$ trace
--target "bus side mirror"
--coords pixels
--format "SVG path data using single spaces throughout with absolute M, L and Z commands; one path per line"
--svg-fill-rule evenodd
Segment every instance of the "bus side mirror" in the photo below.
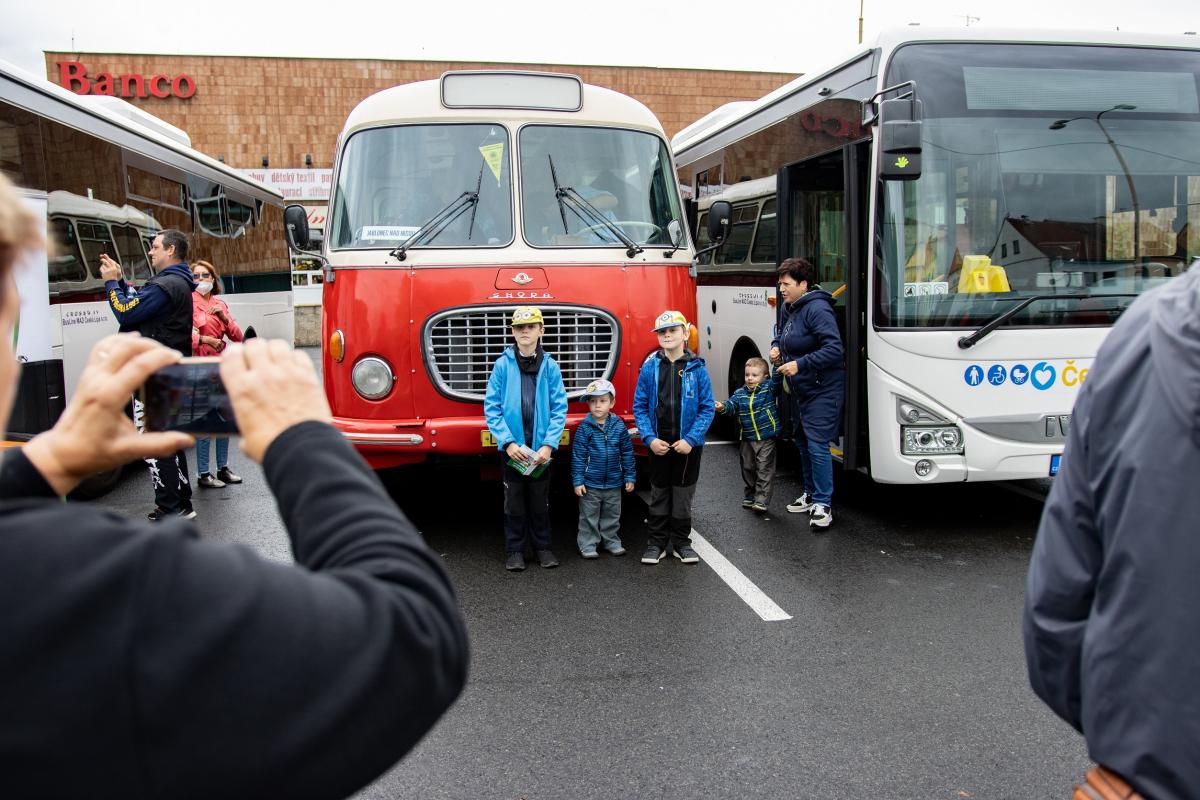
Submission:
M 732 205 L 726 201 L 716 201 L 709 207 L 707 218 L 707 231 L 709 240 L 716 243 L 722 242 L 728 234 L 732 215 Z
M 909 181 L 918 179 L 921 175 L 922 131 L 922 122 L 912 117 L 919 115 L 920 102 L 907 99 L 891 99 L 880 102 L 878 129 L 881 147 L 880 178 L 886 181 Z
M 308 224 L 308 215 L 303 206 L 294 204 L 287 206 L 284 210 L 284 219 L 285 237 L 290 248 L 294 253 L 306 250 L 310 247 L 311 239 Z

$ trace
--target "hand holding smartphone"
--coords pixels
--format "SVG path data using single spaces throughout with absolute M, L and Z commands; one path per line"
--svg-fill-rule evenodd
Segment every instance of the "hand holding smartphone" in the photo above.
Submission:
M 230 436 L 239 433 L 232 402 L 220 376 L 220 359 L 216 357 L 197 358 L 185 358 L 152 374 L 140 388 L 140 397 L 145 407 L 145 426 L 148 431 L 174 431 L 203 436 Z

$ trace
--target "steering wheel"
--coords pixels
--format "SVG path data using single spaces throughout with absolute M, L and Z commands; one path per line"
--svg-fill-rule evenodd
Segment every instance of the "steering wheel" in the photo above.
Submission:
M 662 234 L 662 229 L 658 226 L 652 223 L 638 220 L 629 220 L 625 221 L 617 221 L 610 223 L 623 229 L 630 228 L 640 229 L 650 232 L 643 240 L 643 242 L 648 242 L 656 236 Z M 612 233 L 606 225 L 596 224 L 584 228 L 578 233 L 582 234 L 603 231 L 611 235 Z

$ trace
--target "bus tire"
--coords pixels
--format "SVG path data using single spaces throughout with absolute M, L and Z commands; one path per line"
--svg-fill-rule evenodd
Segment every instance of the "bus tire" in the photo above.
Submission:
M 81 482 L 69 495 L 72 499 L 91 500 L 101 497 L 113 490 L 119 482 L 123 472 L 123 467 L 118 467 L 90 476 Z

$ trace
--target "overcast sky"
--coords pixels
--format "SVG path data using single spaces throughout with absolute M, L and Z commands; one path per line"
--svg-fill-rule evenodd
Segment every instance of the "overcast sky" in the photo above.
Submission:
M 34 4 L 32 14 L 12 14 L 20 0 L 1 0 L 6 7 L 0 33 L 0 57 L 39 74 L 45 74 L 42 50 L 178 54 L 361 57 L 427 60 L 474 60 L 759 70 L 798 73 L 817 69 L 855 46 L 860 0 L 674 0 L 603 0 L 588 4 L 557 0 L 453 0 L 386 4 L 373 0 L 286 0 L 280 3 L 213 0 L 198 3 L 133 0 L 63 0 Z M 926 0 L 865 0 L 865 41 L 870 41 L 880 28 L 917 22 L 933 26 L 1041 27 L 1181 33 L 1200 29 L 1199 0 Z

